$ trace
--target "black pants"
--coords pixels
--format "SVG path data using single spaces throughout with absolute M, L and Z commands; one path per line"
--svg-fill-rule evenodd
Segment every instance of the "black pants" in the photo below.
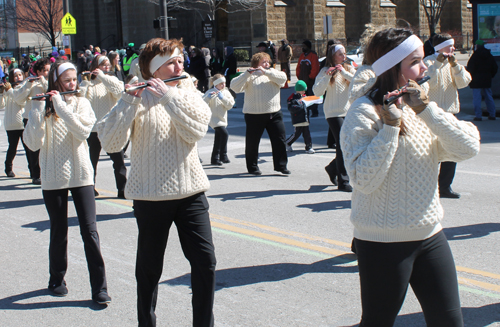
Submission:
M 144 201 L 134 200 L 134 214 L 136 218 L 139 232 L 136 265 L 137 292 L 138 296 L 137 306 L 139 326 L 156 326 L 156 319 L 155 310 L 158 293 L 158 283 L 162 273 L 164 256 L 170 228 L 173 222 L 176 226 L 183 251 L 191 266 L 191 277 L 193 316 L 193 326 L 214 326 L 213 309 L 215 286 L 215 270 L 216 262 L 208 210 L 208 203 L 204 193 L 200 193 L 184 199 L 164 201 Z
M 439 188 L 440 192 L 444 192 L 452 190 L 451 189 L 451 185 L 453 181 L 455 175 L 457 163 L 455 162 L 441 162 L 440 166 L 440 170 L 438 180 Z
M 23 141 L 23 130 L 11 130 L 7 132 L 8 142 L 9 144 L 6 156 L 5 165 L 5 173 L 12 171 L 13 167 L 13 162 L 16 155 L 18 144 L 20 139 L 25 150 L 26 155 L 29 167 L 29 163 L 28 150 L 29 150 Z
M 317 117 L 318 115 L 318 104 L 314 104 L 306 108 L 310 111 L 311 114 L 311 117 Z M 314 83 L 307 85 L 306 95 L 309 96 L 313 96 L 314 94 L 313 90 Z
M 280 62 L 280 69 L 285 72 L 287 76 L 287 80 L 290 81 L 291 81 L 290 64 L 289 60 L 288 62 Z
M 302 134 L 303 136 L 306 151 L 312 148 L 312 140 L 310 132 L 309 126 L 296 126 L 298 127 L 294 127 L 294 132 L 286 141 L 287 145 L 291 146 Z
M 218 127 L 214 128 L 214 142 L 212 154 L 211 159 L 212 161 L 217 160 L 221 160 L 227 158 L 227 151 L 228 133 L 226 127 L 221 126 L 223 127 Z
M 28 147 L 25 147 L 27 157 L 28 161 L 28 167 L 30 172 L 30 176 L 33 180 L 34 179 L 40 178 L 40 173 L 39 156 L 40 150 L 35 151 L 31 151 Z M 24 126 L 26 127 L 28 120 L 29 119 L 23 119 Z
M 253 172 L 259 169 L 258 166 L 258 153 L 260 141 L 264 130 L 266 130 L 269 136 L 272 148 L 274 170 L 280 171 L 287 168 L 286 138 L 286 132 L 283 120 L 283 116 L 281 111 L 269 114 L 245 114 L 246 129 L 245 152 L 246 163 L 248 172 Z
M 102 291 L 107 291 L 107 287 L 104 262 L 101 254 L 99 237 L 96 224 L 96 210 L 93 184 L 88 186 L 55 190 L 43 190 L 43 196 L 45 204 L 50 220 L 49 268 L 50 273 L 49 286 L 58 286 L 65 283 L 64 279 L 67 269 L 68 262 L 67 257 L 68 225 L 68 191 L 71 191 L 80 227 L 80 233 L 82 237 L 90 277 L 90 281 L 93 297 Z
M 123 192 L 127 181 L 126 176 L 127 171 L 124 160 L 124 152 L 123 150 L 117 153 L 108 153 L 108 154 L 113 162 L 113 166 L 115 178 L 116 185 L 118 192 Z M 87 140 L 89 147 L 90 157 L 94 171 L 94 183 L 97 171 L 97 166 L 101 150 L 102 149 L 100 141 L 98 137 L 97 132 L 92 132 Z
M 339 183 L 340 186 L 344 182 L 348 182 L 349 180 L 345 167 L 343 159 L 343 156 L 340 143 L 340 131 L 343 123 L 344 117 L 334 117 L 332 118 L 328 118 L 327 121 L 331 132 L 335 140 L 336 158 L 333 159 L 328 166 L 332 167 L 332 170 L 336 169 L 337 174 Z
M 434 327 L 452 326 L 454 327 L 463 326 L 463 322 L 459 296 L 457 277 L 455 266 L 452 254 L 444 233 L 442 231 L 432 237 L 422 241 L 390 243 L 371 242 L 354 239 L 354 243 L 358 260 L 359 273 L 361 286 L 362 316 L 360 327 L 375 326 L 380 327 L 393 326 L 394 322 L 403 303 L 409 284 L 411 286 L 423 310 L 427 326 Z

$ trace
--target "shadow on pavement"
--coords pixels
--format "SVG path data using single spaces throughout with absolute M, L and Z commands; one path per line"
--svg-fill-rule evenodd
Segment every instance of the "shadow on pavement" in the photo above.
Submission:
M 464 321 L 464 326 L 471 327 L 480 327 L 489 326 L 494 323 L 500 322 L 500 303 L 495 303 L 493 304 L 487 305 L 480 307 L 463 307 L 462 310 Z M 398 316 L 394 325 L 394 327 L 423 326 L 427 326 L 426 325 L 423 313 L 419 312 L 405 315 Z M 345 326 L 343 327 L 356 327 L 360 325 L 355 323 L 355 325 Z
M 296 206 L 299 208 L 306 208 L 311 209 L 312 212 L 318 212 L 334 210 L 345 209 L 350 209 L 351 207 L 351 202 L 350 200 L 348 201 L 331 201 L 319 203 L 303 204 Z
M 276 190 L 254 191 L 250 191 L 230 193 L 224 194 L 214 195 L 210 195 L 209 198 L 219 198 L 223 201 L 234 200 L 250 199 L 259 198 L 263 198 L 275 196 L 279 196 L 295 194 L 316 193 L 324 192 L 326 188 L 330 187 L 330 185 L 313 185 L 307 190 Z M 329 190 L 325 192 L 330 192 Z
M 348 253 L 309 264 L 289 263 L 279 263 L 266 265 L 243 267 L 238 267 L 219 270 L 216 271 L 216 290 L 227 288 L 237 287 L 265 282 L 273 282 L 285 280 L 293 278 L 310 273 L 354 273 L 358 272 L 358 266 L 337 266 L 356 261 L 356 255 Z M 186 274 L 175 278 L 161 282 L 160 284 L 177 285 L 190 285 L 191 274 Z
M 52 297 L 50 292 L 46 289 L 40 289 L 38 290 L 32 291 L 0 299 L 0 310 L 25 310 L 42 309 L 49 308 L 72 307 L 87 307 L 91 309 L 96 311 L 105 309 L 107 306 L 100 305 L 90 300 L 66 301 L 62 300 L 31 303 L 17 303 L 35 297 L 50 296 Z
M 126 218 L 135 218 L 133 211 L 129 212 L 114 215 L 110 214 L 98 214 L 96 217 L 98 222 Z M 50 222 L 51 221 L 47 220 L 40 221 L 31 223 L 23 225 L 20 227 L 28 228 L 32 228 L 36 231 L 42 232 L 50 229 Z M 68 227 L 72 227 L 79 226 L 78 219 L 77 217 L 68 217 Z M 43 199 L 42 202 L 43 205 Z
M 477 238 L 484 237 L 490 235 L 491 233 L 500 231 L 500 223 L 483 223 L 481 224 L 470 225 L 464 226 L 460 226 L 448 228 L 444 228 L 443 230 L 448 240 L 452 241 L 453 240 L 461 240 Z
M 19 200 L 13 201 L 4 201 L 0 202 L 0 209 L 7 209 L 20 208 L 38 205 L 44 205 L 44 200 L 40 198 L 40 199 Z

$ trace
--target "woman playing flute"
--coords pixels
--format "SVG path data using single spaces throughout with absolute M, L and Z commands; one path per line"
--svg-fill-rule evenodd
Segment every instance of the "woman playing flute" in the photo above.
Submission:
M 59 92 L 70 91 L 78 88 L 76 69 L 70 62 L 58 61 L 53 66 L 49 74 L 49 87 L 50 101 L 34 101 L 25 131 L 26 145 L 33 150 L 40 150 L 40 158 L 42 181 L 42 192 L 45 204 L 50 220 L 49 267 L 50 275 L 48 289 L 56 296 L 66 296 L 69 292 L 64 278 L 67 270 L 68 206 L 68 193 L 71 192 L 79 223 L 90 277 L 92 300 L 100 304 L 108 304 L 111 300 L 107 292 L 104 261 L 101 254 L 99 237 L 96 224 L 96 212 L 94 192 L 93 170 L 89 157 L 88 145 L 86 141 L 96 120 L 88 99 L 74 95 L 61 96 Z M 42 86 L 35 86 L 42 93 Z

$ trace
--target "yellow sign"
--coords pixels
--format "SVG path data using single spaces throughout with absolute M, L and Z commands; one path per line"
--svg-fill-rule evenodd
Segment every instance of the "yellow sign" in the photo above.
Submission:
M 62 33 L 66 35 L 72 34 L 76 34 L 76 21 L 72 15 L 69 12 L 65 14 L 61 21 Z

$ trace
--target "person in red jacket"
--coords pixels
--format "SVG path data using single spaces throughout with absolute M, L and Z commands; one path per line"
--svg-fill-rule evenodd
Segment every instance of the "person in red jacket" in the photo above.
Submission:
M 316 52 L 312 51 L 312 43 L 308 40 L 304 40 L 302 44 L 302 53 L 299 58 L 296 70 L 296 75 L 299 80 L 303 80 L 307 84 L 307 88 L 306 93 L 307 96 L 314 95 L 312 88 L 315 82 L 315 79 L 319 72 L 319 63 L 318 56 Z M 318 105 L 314 104 L 307 108 L 311 111 L 311 117 L 318 117 Z

